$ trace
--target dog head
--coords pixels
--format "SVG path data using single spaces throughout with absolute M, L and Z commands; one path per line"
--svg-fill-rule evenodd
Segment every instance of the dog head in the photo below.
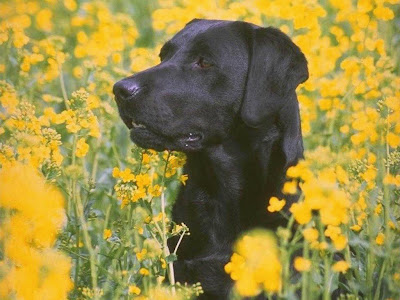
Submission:
M 297 99 L 295 92 L 296 87 L 308 78 L 308 72 L 306 59 L 299 49 L 284 33 L 272 27 L 264 28 L 244 22 L 195 19 L 188 24 L 161 48 L 160 55 L 160 64 L 117 82 L 113 89 L 121 118 L 130 130 L 131 139 L 140 146 L 159 150 L 198 151 L 213 145 L 222 143 L 231 136 L 232 132 L 240 121 L 250 128 L 255 128 L 278 122 L 287 138 L 283 137 L 283 148 L 292 152 L 301 138 Z

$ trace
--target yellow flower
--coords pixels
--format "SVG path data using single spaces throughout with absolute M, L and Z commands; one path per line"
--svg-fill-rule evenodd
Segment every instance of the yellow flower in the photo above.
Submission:
M 145 249 L 143 249 L 139 252 L 136 253 L 136 256 L 139 262 L 145 259 L 147 253 L 147 249 L 143 248 Z
M 164 270 L 165 269 L 167 268 L 167 264 L 165 259 L 161 258 L 160 257 L 161 266 Z
M 121 62 L 122 58 L 122 57 L 120 53 L 113 53 L 111 57 L 113 62 L 116 63 L 117 63 Z
M 74 77 L 78 78 L 78 79 L 82 78 L 83 74 L 83 69 L 79 66 L 77 66 L 73 68 L 73 73 Z
M 332 239 L 332 240 L 337 238 L 341 233 L 341 228 L 336 226 L 328 225 L 328 226 L 324 233 L 325 235 L 326 236 Z
M 392 10 L 389 8 L 381 6 L 377 6 L 373 11 L 374 15 L 379 19 L 385 20 L 390 20 L 394 18 L 394 14 Z
M 143 235 L 144 231 L 143 227 L 138 227 L 137 230 L 138 233 L 142 235 Z
M 343 184 L 347 184 L 349 183 L 349 179 L 347 174 L 345 170 L 340 166 L 337 166 L 335 172 L 336 170 L 336 176 L 338 181 Z
M 302 257 L 296 257 L 294 261 L 294 267 L 297 271 L 301 272 L 305 272 L 310 270 L 311 266 L 311 261 Z
M 120 175 L 120 171 L 118 167 L 114 167 L 112 171 L 112 175 L 114 178 L 118 178 Z
M 332 266 L 332 270 L 335 272 L 337 272 L 346 273 L 347 271 L 350 267 L 349 263 L 345 261 L 338 261 Z
M 387 142 L 391 148 L 397 148 L 400 144 L 400 135 L 397 135 L 391 132 L 390 131 L 387 135 Z
M 188 180 L 188 175 L 186 174 L 184 174 L 179 177 L 180 182 L 184 185 L 186 185 L 186 181 Z
M 159 286 L 154 288 L 150 289 L 148 296 L 148 297 L 140 299 L 141 300 L 182 300 L 187 299 L 187 294 L 182 292 L 185 290 L 181 290 L 171 291 L 171 289 L 166 287 Z M 163 280 L 163 276 L 161 276 L 157 278 L 158 283 L 161 284 Z
M 144 276 L 148 276 L 150 274 L 148 270 L 149 269 L 143 268 L 142 267 L 139 271 L 139 275 L 140 274 Z
M 336 236 L 333 240 L 334 247 L 339 251 L 343 250 L 346 247 L 347 243 L 347 239 L 345 235 L 339 234 L 341 235 Z
M 103 239 L 107 240 L 108 239 L 112 236 L 112 231 L 109 229 L 104 229 L 103 234 Z
M 276 197 L 271 197 L 269 201 L 269 206 L 268 204 L 267 210 L 270 212 L 279 212 L 283 208 L 286 203 L 286 201 L 284 199 L 280 200 Z
M 361 226 L 357 224 L 356 224 L 352 226 L 351 225 L 350 229 L 356 232 L 359 232 L 361 230 Z
M 290 211 L 293 215 L 296 221 L 300 224 L 304 224 L 308 223 L 311 219 L 312 217 L 312 213 L 310 208 L 304 203 L 306 202 L 300 202 L 296 203 L 293 203 L 291 207 L 290 206 Z
M 0 208 L 6 218 L 7 222 L 3 223 L 0 232 L 0 242 L 3 246 L 3 258 L 7 263 L 7 271 L 0 281 L 1 292 L 2 298 L 35 299 L 44 295 L 49 299 L 66 299 L 72 285 L 70 278 L 71 260 L 63 254 L 52 248 L 55 244 L 56 238 L 66 219 L 64 209 L 64 200 L 62 194 L 52 186 L 48 184 L 45 179 L 36 169 L 29 165 L 24 165 L 15 162 L 4 166 L 0 171 Z M 3 285 L 4 279 L 8 287 L 4 292 Z M 3 270 L 0 261 L 0 270 Z
M 385 235 L 382 233 L 378 233 L 377 237 L 376 237 L 375 241 L 377 245 L 383 245 L 385 241 Z
M 16 31 L 14 34 L 14 38 L 13 43 L 16 48 L 21 48 L 29 42 L 29 37 L 25 35 L 23 31 Z
M 297 181 L 293 180 L 294 181 L 288 181 L 284 183 L 283 190 L 282 190 L 284 194 L 296 194 L 297 192 Z
M 383 207 L 381 203 L 378 203 L 375 208 L 374 210 L 374 214 L 377 215 L 379 215 L 382 211 L 382 209 Z
M 392 174 L 386 174 L 383 180 L 383 183 L 386 185 L 393 185 L 400 186 L 400 175 L 393 176 Z
M 87 153 L 89 149 L 89 145 L 86 143 L 85 138 L 80 138 L 77 143 L 76 150 L 76 156 L 78 157 L 82 157 L 86 156 Z
M 81 128 L 81 126 L 80 126 L 74 122 L 70 122 L 72 123 L 67 124 L 66 129 L 67 127 L 68 132 L 73 133 L 77 133 Z
M 127 167 L 124 171 L 120 171 L 119 173 L 119 177 L 121 178 L 123 182 L 127 182 L 132 181 L 135 179 L 135 175 L 130 172 L 132 171 L 128 168 Z
M 269 232 L 262 230 L 254 230 L 247 233 L 237 241 L 234 248 L 234 252 L 229 263 L 224 266 L 225 271 L 235 282 L 235 288 L 240 295 L 248 297 L 255 296 L 263 290 L 268 292 L 275 293 L 279 291 L 281 287 L 281 271 L 282 267 L 279 258 L 279 254 L 275 238 Z
M 388 224 L 389 227 L 394 230 L 395 228 L 396 230 L 396 225 L 393 221 L 389 221 Z
M 145 165 L 151 162 L 150 161 L 151 156 L 149 154 L 145 153 L 143 153 L 142 156 L 142 163 Z
M 159 197 L 161 195 L 162 191 L 162 187 L 159 185 L 155 185 L 153 186 L 149 186 L 148 188 L 148 192 L 151 196 L 155 197 Z
M 314 228 L 307 228 L 303 230 L 303 235 L 305 239 L 309 242 L 313 242 L 317 240 L 319 235 L 318 230 Z
M 51 21 L 53 14 L 51 10 L 46 8 L 47 9 L 44 9 L 40 10 L 36 16 L 36 19 L 37 27 L 42 30 L 47 31 L 51 31 L 53 26 Z
M 141 289 L 135 285 L 129 285 L 128 292 L 129 294 L 133 294 L 138 295 L 141 293 Z
M 68 10 L 72 11 L 76 10 L 77 6 L 77 4 L 75 0 L 64 0 L 63 3 L 64 1 L 64 5 Z

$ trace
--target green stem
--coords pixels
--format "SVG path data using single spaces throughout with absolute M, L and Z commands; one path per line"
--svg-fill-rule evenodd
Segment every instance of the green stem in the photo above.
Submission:
M 390 239 L 390 234 L 391 234 L 389 225 L 390 219 L 390 212 L 391 208 L 390 193 L 389 186 L 386 184 L 382 183 L 383 187 L 383 191 L 384 195 L 383 194 L 384 213 L 385 235 L 385 246 L 387 254 L 390 252 L 390 248 L 391 244 Z M 385 172 L 383 177 L 390 174 L 390 168 L 388 163 L 385 170 L 385 164 L 383 157 L 381 160 L 382 168 Z M 386 149 L 385 157 L 387 162 L 390 154 L 390 148 L 386 137 L 385 139 L 385 144 Z M 390 125 L 388 117 L 389 117 L 389 108 L 387 112 L 386 123 L 386 136 L 387 136 L 390 130 Z
M 68 102 L 68 98 L 67 94 L 64 80 L 63 75 L 62 66 L 63 65 L 59 64 L 59 76 L 61 88 L 63 98 L 67 109 L 69 109 L 70 108 Z
M 79 262 L 80 254 L 80 246 L 80 230 L 78 222 L 76 225 L 76 250 L 78 255 L 76 256 L 75 271 L 75 275 L 74 280 L 75 284 L 75 288 L 76 290 L 78 286 L 79 274 L 80 260 Z M 76 215 L 75 215 L 76 217 L 78 216 Z
M 165 186 L 165 177 L 171 152 L 168 152 L 168 156 L 167 157 L 162 180 L 162 187 L 161 200 L 162 222 L 162 234 L 163 248 L 164 256 L 167 257 L 171 254 L 170 253 L 167 243 L 166 224 L 165 216 L 166 217 L 165 213 L 165 209 L 166 205 L 164 188 Z M 174 288 L 175 282 L 174 269 L 173 262 L 169 262 L 168 265 L 168 274 L 169 280 L 172 286 L 172 290 L 174 296 L 175 294 L 175 286 Z
M 97 281 L 96 261 L 97 253 L 93 248 L 91 244 L 91 239 L 88 230 L 88 226 L 85 219 L 84 215 L 84 211 L 79 189 L 75 177 L 72 181 L 72 201 L 74 206 L 74 210 L 76 218 L 77 222 L 77 242 L 79 247 L 80 228 L 82 228 L 83 237 L 85 242 L 85 246 L 89 253 L 89 258 L 91 271 L 92 287 L 94 291 L 94 299 L 98 300 L 99 296 L 97 286 L 98 286 Z M 77 135 L 75 134 L 73 135 L 72 158 L 71 157 L 73 167 L 76 163 L 76 153 Z M 76 266 L 78 272 L 79 264 L 79 256 L 77 256 L 77 261 Z M 75 281 L 75 289 L 77 283 Z
M 309 275 L 308 271 L 302 273 L 302 290 L 301 299 L 304 300 L 308 300 L 308 287 Z M 309 259 L 309 246 L 308 242 L 304 239 L 303 246 L 303 255 L 304 259 Z
M 75 205 L 76 201 L 76 179 L 72 177 L 71 182 L 71 191 L 70 196 L 72 201 L 69 201 L 69 205 L 72 204 L 73 206 L 74 213 L 75 219 L 75 228 L 76 234 L 75 232 L 76 242 L 76 247 L 78 254 L 75 258 L 75 266 L 74 287 L 76 292 L 79 286 L 79 279 L 80 257 L 80 250 L 79 246 L 80 242 L 80 225 L 78 221 L 78 215 L 77 206 Z M 75 166 L 76 160 L 76 155 L 75 157 L 76 149 L 76 143 L 77 137 L 74 133 L 73 138 L 71 164 L 73 166 Z
M 173 252 L 173 254 L 175 254 L 176 256 L 177 251 L 184 236 L 186 232 L 186 230 L 183 230 L 183 231 L 179 239 Z
M 329 259 L 328 254 L 326 251 L 323 253 L 324 257 L 323 259 L 324 265 L 324 281 L 323 300 L 329 300 L 331 299 L 330 294 L 330 278 L 331 276 Z M 317 220 L 319 229 L 319 233 L 323 242 L 326 242 L 323 225 L 320 219 Z
M 78 258 L 91 262 L 89 261 L 91 260 L 86 257 L 67 248 L 68 247 L 62 247 L 61 249 L 66 252 L 74 256 L 80 257 Z M 111 278 L 116 282 L 120 281 L 119 280 L 119 278 L 111 273 L 111 272 L 103 267 L 99 264 L 96 264 L 97 267 L 103 271 L 108 274 L 109 277 L 113 277 Z
M 9 48 L 11 42 L 9 38 L 5 45 L 4 58 L 4 63 L 5 69 L 3 73 L 3 80 L 7 79 L 6 78 L 7 68 L 8 60 Z
M 281 256 L 283 268 L 282 269 L 282 288 L 280 292 L 279 293 L 279 298 L 283 298 L 288 294 L 290 285 L 290 257 L 291 253 L 290 249 L 289 249 L 292 244 L 287 241 L 289 240 L 285 239 L 284 239 L 281 246 Z M 294 219 L 293 215 L 291 215 L 286 229 L 290 232 L 292 229 L 294 223 Z
M 387 257 L 389 256 L 386 256 L 382 264 L 379 276 L 377 285 L 375 290 L 374 300 L 378 300 L 381 299 L 380 296 L 380 292 L 382 281 L 386 266 L 387 262 Z
M 367 295 L 366 299 L 372 299 L 374 282 L 373 278 L 375 262 L 375 256 L 373 252 L 372 247 L 369 247 L 367 255 L 367 262 L 366 277 Z M 370 228 L 372 227 L 368 219 L 366 221 L 366 225 L 367 227 L 370 245 L 374 245 L 374 241 L 373 237 L 374 233 L 372 229 Z
M 91 240 L 87 223 L 84 216 L 84 212 L 81 198 L 80 197 L 79 193 L 77 193 L 76 202 L 77 209 L 82 229 L 83 236 L 85 241 L 85 245 L 89 253 L 90 264 L 92 284 L 92 287 L 95 292 L 94 294 L 94 299 L 97 300 L 99 299 L 99 295 L 96 292 L 98 290 L 97 277 L 97 270 L 96 268 L 97 264 L 96 259 L 97 255 L 97 251 L 92 247 Z
M 360 273 L 358 268 L 351 268 L 352 272 L 348 272 L 346 273 L 346 277 L 349 279 L 351 279 L 351 274 L 353 273 L 356 278 L 357 282 L 361 283 L 362 281 Z M 351 263 L 351 257 L 350 248 L 348 244 L 347 243 L 345 250 L 345 258 L 347 262 Z M 357 287 L 352 286 L 352 293 L 357 296 L 358 292 L 356 288 Z M 350 277 L 347 277 L 348 276 Z

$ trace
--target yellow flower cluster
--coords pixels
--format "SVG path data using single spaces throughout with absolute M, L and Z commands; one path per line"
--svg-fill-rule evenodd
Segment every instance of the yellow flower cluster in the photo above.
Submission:
M 269 206 L 268 204 L 267 210 L 270 212 L 277 212 L 281 210 L 285 206 L 286 202 L 284 199 L 280 200 L 276 197 L 271 197 L 269 201 Z
M 92 109 L 97 108 L 99 104 L 96 100 L 96 98 L 90 97 L 88 93 L 83 89 L 81 89 L 72 93 L 72 98 L 66 102 L 68 109 L 64 110 L 59 114 L 56 114 L 53 109 L 49 108 L 45 110 L 44 115 L 47 119 L 53 123 L 58 124 L 65 123 L 67 131 L 71 133 L 90 134 L 88 135 L 96 138 L 100 137 L 100 131 L 97 117 L 93 113 Z
M 344 261 L 338 261 L 332 266 L 332 270 L 336 272 L 346 273 L 350 266 L 348 262 Z
M 321 218 L 321 222 L 325 225 L 331 225 L 336 226 L 348 222 L 348 211 L 351 203 L 348 195 L 338 187 L 338 181 L 344 180 L 341 176 L 341 168 L 336 169 L 332 168 L 324 169 L 318 172 L 316 176 L 308 169 L 306 161 L 302 161 L 297 165 L 289 168 L 286 175 L 290 178 L 296 178 L 301 180 L 300 185 L 303 195 L 303 201 L 293 204 L 290 209 L 296 220 L 299 224 L 306 224 L 311 221 L 312 215 L 312 211 L 318 211 Z
M 112 170 L 112 177 L 119 179 L 114 187 L 118 199 L 121 200 L 121 208 L 132 202 L 136 202 L 140 199 L 146 199 L 149 201 L 154 197 L 159 197 L 162 192 L 162 187 L 154 182 L 161 177 L 158 175 L 164 176 L 164 170 L 165 172 L 165 178 L 169 178 L 177 174 L 177 171 L 185 164 L 185 157 L 181 154 L 176 155 L 169 153 L 166 150 L 162 155 L 163 159 L 168 161 L 166 168 L 162 168 L 161 172 L 155 172 L 154 167 L 160 160 L 158 153 L 152 150 L 148 150 L 147 152 L 142 154 L 141 163 L 141 169 L 148 170 L 147 174 L 143 172 L 135 175 L 130 168 L 125 168 L 123 171 L 116 167 Z M 187 175 L 181 175 L 179 179 L 184 185 L 188 178 Z
M 294 261 L 294 267 L 297 271 L 302 272 L 306 272 L 310 270 L 311 266 L 311 261 L 308 259 L 301 257 L 296 257 Z
M 79 157 L 84 157 L 87 153 L 89 150 L 89 146 L 86 142 L 84 138 L 80 138 L 77 143 L 76 152 L 76 156 Z
M 146 199 L 150 201 L 152 197 L 157 197 L 161 195 L 161 187 L 157 184 L 153 185 L 152 181 L 159 176 L 155 172 L 152 177 L 147 173 L 141 173 L 137 175 L 133 174 L 129 168 L 122 171 L 118 168 L 114 168 L 112 174 L 114 178 L 119 178 L 119 180 L 114 187 L 118 199 L 121 200 L 121 208 L 122 208 L 131 202 L 135 202 L 141 199 Z
M 260 230 L 254 230 L 247 233 L 237 241 L 234 249 L 235 253 L 233 254 L 229 263 L 225 265 L 225 270 L 235 282 L 235 288 L 239 295 L 248 297 L 255 296 L 264 291 L 268 293 L 277 293 L 281 288 L 281 271 L 282 267 L 279 258 L 279 251 L 277 247 L 276 241 L 272 234 L 266 231 Z
M 0 261 L 0 271 L 3 275 L 0 279 L 0 298 L 5 299 L 14 296 L 18 299 L 24 299 L 41 300 L 45 294 L 47 299 L 67 299 L 67 294 L 73 285 L 69 276 L 71 264 L 70 259 L 53 248 L 58 233 L 66 220 L 63 206 L 64 200 L 60 192 L 46 183 L 44 178 L 32 166 L 13 163 L 2 168 L 0 172 L 0 209 L 7 211 L 6 218 L 1 220 L 2 229 L 0 239 L 4 246 L 4 255 Z
M 0 161 L 1 165 L 5 165 L 15 160 L 27 162 L 36 167 L 43 167 L 49 171 L 53 170 L 57 171 L 63 161 L 63 157 L 60 151 L 61 137 L 54 129 L 50 127 L 46 119 L 42 116 L 38 118 L 35 114 L 36 106 L 24 101 L 20 102 L 13 88 L 8 84 L 0 80 L 0 100 L 1 106 L 5 109 L 0 118 L 0 124 L 2 124 L 3 134 L 9 134 L 9 138 L 6 144 L 0 144 Z
M 71 25 L 79 30 L 76 36 L 78 43 L 74 50 L 75 57 L 79 59 L 83 58 L 87 58 L 99 67 L 104 67 L 109 63 L 108 58 L 113 63 L 120 63 L 122 58 L 121 53 L 126 47 L 132 47 L 138 35 L 136 27 L 132 19 L 124 14 L 115 14 L 111 13 L 105 3 L 98 1 L 85 3 L 82 7 L 82 13 L 74 17 L 71 21 Z M 88 35 L 86 32 L 90 32 Z
M 180 154 L 176 155 L 172 154 L 169 154 L 169 157 L 167 152 L 163 152 L 163 158 L 166 162 L 167 158 L 168 160 L 167 168 L 165 174 L 166 178 L 170 178 L 176 174 L 178 170 L 182 168 L 186 162 L 186 158 L 184 155 Z

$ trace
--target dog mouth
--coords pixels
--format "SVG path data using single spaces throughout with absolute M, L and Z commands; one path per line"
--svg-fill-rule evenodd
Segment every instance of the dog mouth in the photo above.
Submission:
M 191 152 L 199 150 L 203 147 L 203 142 L 204 136 L 202 133 L 195 131 L 190 131 L 186 133 L 168 134 L 164 131 L 156 129 L 149 125 L 134 119 L 125 115 L 120 115 L 123 121 L 130 131 L 130 137 L 133 142 L 142 148 L 153 149 L 158 151 L 171 150 L 186 152 Z

